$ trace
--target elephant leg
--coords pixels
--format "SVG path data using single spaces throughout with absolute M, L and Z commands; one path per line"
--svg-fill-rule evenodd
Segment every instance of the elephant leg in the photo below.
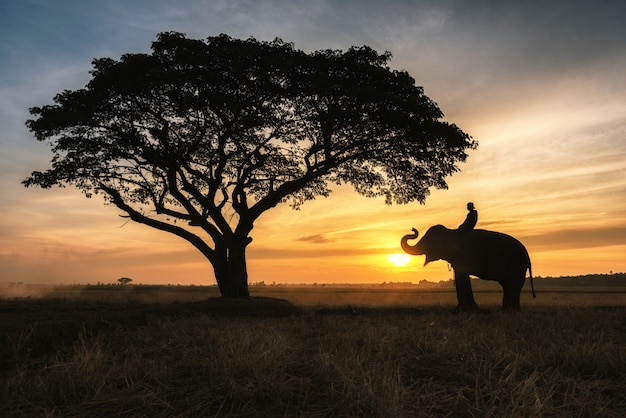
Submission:
M 517 280 L 513 282 L 505 282 L 501 283 L 503 291 L 502 311 L 513 310 L 520 310 L 520 298 L 521 290 L 523 286 L 523 280 L 520 284 Z
M 474 299 L 471 284 L 470 278 L 468 274 L 460 273 L 455 272 L 455 283 L 458 303 L 457 310 L 462 311 L 475 311 L 479 309 Z

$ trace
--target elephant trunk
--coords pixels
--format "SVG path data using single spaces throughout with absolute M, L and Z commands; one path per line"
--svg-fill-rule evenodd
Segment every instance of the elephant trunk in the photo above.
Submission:
M 418 239 L 419 233 L 416 228 L 412 228 L 413 234 L 409 234 L 402 237 L 400 244 L 404 252 L 411 255 L 420 255 L 425 253 L 419 247 L 419 242 L 415 245 L 408 244 L 408 240 Z

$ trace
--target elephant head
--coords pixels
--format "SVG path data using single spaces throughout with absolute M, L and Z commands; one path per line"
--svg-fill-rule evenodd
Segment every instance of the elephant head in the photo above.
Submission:
M 407 254 L 414 255 L 426 255 L 424 266 L 430 262 L 442 259 L 450 261 L 449 259 L 452 254 L 457 251 L 459 246 L 458 241 L 454 236 L 454 231 L 447 228 L 441 225 L 437 225 L 430 228 L 420 240 L 414 245 L 410 245 L 407 241 L 417 239 L 419 235 L 417 229 L 412 228 L 414 234 L 409 234 L 402 237 L 401 242 L 401 247 Z

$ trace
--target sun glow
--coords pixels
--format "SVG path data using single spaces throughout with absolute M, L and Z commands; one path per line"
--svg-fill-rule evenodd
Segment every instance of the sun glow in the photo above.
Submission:
M 411 256 L 407 254 L 403 253 L 393 253 L 395 254 L 390 254 L 387 258 L 390 263 L 397 267 L 401 267 L 406 265 L 410 262 L 411 258 Z

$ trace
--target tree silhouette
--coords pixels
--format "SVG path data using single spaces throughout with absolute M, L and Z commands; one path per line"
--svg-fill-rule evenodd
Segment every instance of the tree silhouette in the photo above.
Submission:
M 35 171 L 22 184 L 43 187 L 73 185 L 88 197 L 99 192 L 134 221 L 174 234 L 190 242 L 211 262 L 222 297 L 248 297 L 248 287 L 245 252 L 255 220 L 264 212 L 283 202 L 297 208 L 306 201 L 330 194 L 329 184 L 351 184 L 357 192 L 368 197 L 384 196 L 386 203 L 424 202 L 430 187 L 446 188 L 445 178 L 458 170 L 457 164 L 467 159 L 466 151 L 477 144 L 455 125 L 442 121 L 443 113 L 407 72 L 389 69 L 390 53 L 380 54 L 366 46 L 306 53 L 279 39 L 270 42 L 234 39 L 224 34 L 204 40 L 189 39 L 181 33 L 159 33 L 150 54 L 125 54 L 118 60 L 103 58 L 93 60 L 92 78 L 84 89 L 63 91 L 54 98 L 54 104 L 29 109 L 34 118 L 26 123 L 39 141 L 50 141 L 53 154 L 51 168 L 43 172 Z
M 122 285 L 126 285 L 133 281 L 132 280 L 131 278 L 123 277 L 116 280 Z

